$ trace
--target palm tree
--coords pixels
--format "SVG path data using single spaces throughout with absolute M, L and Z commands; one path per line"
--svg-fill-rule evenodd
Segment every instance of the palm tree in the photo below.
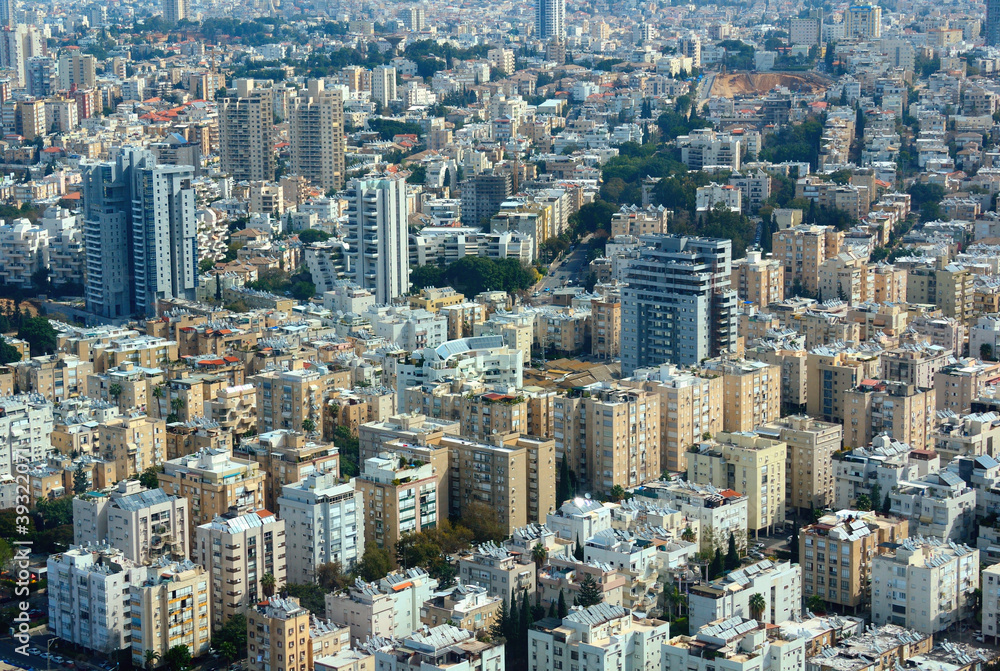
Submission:
M 683 531 L 681 535 L 681 539 L 686 542 L 694 542 L 696 539 L 696 535 L 694 531 L 688 525 Z
M 541 567 L 547 559 L 547 549 L 541 543 L 537 543 L 531 550 L 531 556 L 537 567 Z
M 164 390 L 162 385 L 156 385 L 153 389 L 152 394 L 154 398 L 160 399 L 164 397 Z
M 116 403 L 123 392 L 121 385 L 117 383 L 115 383 L 110 386 L 109 391 L 110 396 L 114 399 Z
M 275 592 L 276 581 L 274 575 L 269 572 L 262 576 L 261 581 L 261 587 L 265 597 L 270 598 Z
M 154 650 L 150 649 L 145 651 L 145 666 L 148 671 L 155 667 L 156 663 L 160 656 L 158 652 Z
M 178 412 L 185 407 L 185 400 L 179 397 L 173 397 L 170 402 L 170 407 L 176 412 Z
M 758 620 L 762 617 L 767 605 L 764 597 L 759 592 L 752 594 L 749 600 L 749 607 L 751 611 L 751 614 L 754 619 Z

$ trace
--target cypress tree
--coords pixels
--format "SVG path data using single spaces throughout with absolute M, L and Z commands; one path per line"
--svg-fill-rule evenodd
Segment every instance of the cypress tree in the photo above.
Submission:
M 563 589 L 560 589 L 558 601 L 557 617 L 560 619 L 565 618 L 568 614 L 568 607 Z
M 725 559 L 725 570 L 730 571 L 738 568 L 740 562 L 734 534 L 731 530 L 729 537 L 728 544 L 728 550 Z
M 715 554 L 709 567 L 709 579 L 712 580 L 720 576 L 724 570 L 724 564 L 722 555 L 720 550 L 716 548 Z
M 579 594 L 576 599 L 576 605 L 586 608 L 603 602 L 604 596 L 599 585 L 592 575 L 588 573 L 581 583 Z
M 574 556 L 577 561 L 584 561 L 584 552 L 583 547 L 580 541 L 579 536 L 577 536 L 576 541 L 576 546 L 574 552 Z

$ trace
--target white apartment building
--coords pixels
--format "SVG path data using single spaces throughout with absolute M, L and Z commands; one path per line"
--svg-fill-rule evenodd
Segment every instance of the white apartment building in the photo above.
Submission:
M 551 669 L 572 669 L 575 660 L 580 660 L 580 668 L 625 671 L 647 671 L 661 668 L 661 650 L 669 638 L 669 624 L 662 620 L 640 617 L 622 606 L 601 603 L 587 608 L 573 608 L 557 627 L 551 626 L 552 620 L 544 619 L 534 624 L 528 631 L 528 669 L 535 671 Z
M 742 212 L 743 206 L 742 190 L 738 186 L 727 185 L 721 185 L 714 182 L 710 184 L 696 189 L 696 211 L 701 212 L 709 212 L 720 204 L 729 210 L 736 213 Z
M 720 490 L 714 487 L 700 485 L 683 480 L 672 482 L 660 482 L 648 483 L 633 490 L 634 496 L 654 500 L 680 510 L 691 522 L 690 527 L 697 535 L 699 542 L 699 551 L 712 552 L 716 549 L 726 552 L 730 532 L 738 539 L 746 536 L 748 515 L 748 500 L 746 496 L 730 490 Z
M 696 129 L 686 136 L 679 136 L 676 141 L 681 150 L 681 160 L 691 170 L 700 170 L 708 166 L 722 166 L 734 171 L 740 170 L 741 164 L 741 141 L 737 138 L 725 133 L 717 133 L 711 129 Z
M 24 394 L 7 397 L 0 397 L 0 479 L 10 478 L 15 474 L 17 462 L 31 463 L 42 461 L 51 449 L 51 435 L 53 428 L 53 404 L 38 394 Z
M 876 555 L 872 563 L 872 620 L 875 625 L 894 624 L 930 634 L 945 630 L 953 624 L 973 614 L 975 594 L 980 584 L 979 551 L 965 545 L 930 537 L 915 536 L 904 540 L 894 554 Z
M 285 522 L 264 509 L 240 515 L 233 512 L 217 517 L 212 522 L 198 526 L 195 535 L 195 548 L 192 554 L 211 575 L 212 627 L 219 628 L 234 615 L 244 613 L 266 595 L 261 581 L 269 573 L 275 580 L 275 593 L 286 583 Z
M 705 584 L 691 587 L 688 596 L 689 620 L 690 628 L 697 629 L 715 621 L 740 616 L 747 618 L 751 616 L 749 601 L 753 594 L 758 593 L 765 597 L 766 606 L 760 617 L 762 622 L 774 624 L 799 617 L 802 609 L 802 570 L 799 565 L 786 562 L 775 563 L 765 559 L 757 563 L 734 570 L 723 577 Z
M 488 385 L 519 388 L 523 387 L 524 352 L 506 345 L 502 336 L 487 335 L 450 340 L 435 348 L 424 348 L 403 359 L 387 358 L 384 365 L 390 377 L 394 377 L 400 401 L 406 388 L 440 380 L 462 378 L 481 381 Z
M 0 284 L 25 288 L 32 287 L 32 273 L 49 265 L 48 231 L 38 226 L 34 226 L 26 219 L 18 219 L 6 224 L 0 224 Z
M 995 564 L 984 569 L 981 573 L 982 595 L 982 631 L 984 636 L 995 644 L 1000 636 L 1000 565 Z
M 81 545 L 93 542 L 105 543 L 123 553 L 126 558 L 138 564 L 146 564 L 166 555 L 175 559 L 187 558 L 190 548 L 188 534 L 188 499 L 169 495 L 161 489 L 144 489 L 137 480 L 123 480 L 110 492 L 92 492 L 76 496 L 73 501 L 74 544 Z
M 368 319 L 376 335 L 385 338 L 386 342 L 394 343 L 403 349 L 410 352 L 427 347 L 438 347 L 447 341 L 448 331 L 447 317 L 442 313 L 435 313 L 422 309 L 412 309 L 407 307 L 379 305 L 371 307 L 363 316 Z
M 899 482 L 917 480 L 925 475 L 940 470 L 940 460 L 923 451 L 914 453 L 909 445 L 894 440 L 886 436 L 875 436 L 870 447 L 857 448 L 834 459 L 834 508 L 839 509 L 851 509 L 861 494 L 869 495 L 873 485 L 877 483 L 882 493 L 889 493 Z
M 735 616 L 711 623 L 700 628 L 694 636 L 679 636 L 670 640 L 663 646 L 661 671 L 778 671 L 801 671 L 805 665 L 807 637 L 784 638 L 779 629 L 768 629 L 765 623 L 739 616 Z M 699 651 L 711 651 L 715 654 L 699 654 Z
M 616 504 L 606 504 L 587 497 L 577 497 L 566 501 L 553 513 L 547 513 L 546 526 L 560 538 L 570 541 L 582 543 L 599 532 L 612 528 L 612 512 Z
M 68 551 L 50 556 L 47 561 L 48 581 L 48 606 L 49 628 L 58 638 L 101 654 L 110 654 L 127 647 L 130 621 L 129 590 L 134 577 L 135 566 L 120 551 L 105 547 L 73 547 Z
M 476 640 L 473 632 L 448 624 L 430 628 L 424 627 L 396 640 L 375 640 L 367 643 L 363 648 L 373 656 L 372 666 L 351 666 L 358 671 L 377 668 L 381 671 L 505 671 L 505 644 L 497 642 L 488 643 Z
M 284 486 L 278 501 L 280 514 L 286 525 L 286 569 L 289 582 L 303 584 L 314 582 L 317 568 L 325 563 L 338 562 L 347 570 L 351 570 L 364 554 L 363 509 L 362 492 L 355 488 L 355 482 L 341 483 L 336 473 L 321 471 L 307 475 L 302 481 Z
M 391 573 L 377 582 L 367 583 L 359 578 L 347 594 L 327 594 L 325 598 L 325 613 L 330 620 L 350 627 L 352 645 L 363 643 L 373 636 L 388 638 L 403 636 L 420 628 L 420 611 L 424 602 L 431 598 L 438 586 L 438 581 L 430 577 L 422 568 L 414 568 L 404 571 Z
M 970 542 L 975 528 L 976 506 L 977 493 L 958 474 L 949 470 L 944 470 L 913 481 L 903 481 L 889 494 L 892 514 L 910 519 L 910 534 L 932 536 L 957 542 Z

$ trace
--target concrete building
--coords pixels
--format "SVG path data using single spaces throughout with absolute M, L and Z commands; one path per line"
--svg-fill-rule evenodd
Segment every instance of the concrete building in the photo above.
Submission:
M 875 671 L 883 665 L 901 665 L 930 653 L 934 647 L 934 636 L 893 624 L 883 624 L 835 642 L 811 653 L 805 665 L 806 671 Z
M 188 538 L 194 539 L 196 527 L 210 522 L 234 508 L 241 513 L 262 510 L 266 475 L 260 469 L 257 463 L 234 459 L 230 452 L 223 450 L 203 449 L 197 453 L 164 462 L 164 472 L 159 474 L 160 487 L 167 493 L 187 499 L 190 506 L 189 533 Z
M 728 489 L 720 491 L 714 487 L 700 485 L 682 480 L 648 483 L 631 492 L 639 499 L 649 499 L 660 505 L 666 505 L 683 513 L 687 522 L 686 528 L 690 528 L 698 538 L 700 552 L 727 551 L 729 538 L 732 533 L 738 548 L 747 548 L 747 534 L 748 500 L 746 496 Z
M 702 366 L 708 374 L 714 373 L 723 375 L 723 430 L 731 433 L 752 431 L 757 427 L 779 418 L 781 405 L 781 369 L 776 365 L 754 360 L 742 360 L 736 361 L 723 360 L 705 362 Z
M 622 290 L 622 371 L 630 375 L 636 368 L 659 365 L 663 363 L 692 364 L 721 353 L 736 351 L 736 293 L 730 289 L 731 271 L 731 241 L 673 236 L 650 236 L 644 238 L 639 257 L 630 263 L 626 272 L 627 287 Z M 685 286 L 685 292 L 676 291 L 679 286 Z
M 575 608 L 563 619 L 545 618 L 533 624 L 528 630 L 528 666 L 534 669 L 555 669 L 565 660 L 582 659 L 601 669 L 618 669 L 622 671 L 641 671 L 661 668 L 661 652 L 669 638 L 669 623 L 658 619 L 643 617 L 621 606 L 603 603 L 587 608 Z
M 872 488 L 877 484 L 882 495 L 888 493 L 900 483 L 917 479 L 940 470 L 940 460 L 936 454 L 923 450 L 913 450 L 909 445 L 896 441 L 884 435 L 874 437 L 870 447 L 860 448 L 834 455 L 834 507 L 838 509 L 853 509 L 859 496 L 863 494 L 870 497 Z
M 799 617 L 802 611 L 802 570 L 799 565 L 786 562 L 776 563 L 766 559 L 737 569 L 722 578 L 690 588 L 688 596 L 689 620 L 690 626 L 695 630 L 718 620 L 738 616 L 747 617 L 752 614 L 749 603 L 752 594 L 760 594 L 765 598 L 766 608 L 759 615 L 761 622 L 774 624 Z
M 297 584 L 306 584 L 315 581 L 317 567 L 336 561 L 347 570 L 351 570 L 364 554 L 364 504 L 362 493 L 355 486 L 355 482 L 340 483 L 337 474 L 320 470 L 306 475 L 301 481 L 285 485 L 278 501 L 281 517 L 286 523 L 286 559 L 288 581 Z
M 318 432 L 323 433 L 323 409 L 325 396 L 330 378 L 325 367 L 314 365 L 307 368 L 297 368 L 293 370 L 269 369 L 250 378 L 248 382 L 256 386 L 257 415 L 259 432 L 269 434 L 280 430 L 307 433 Z M 294 438 L 280 438 L 284 442 L 296 442 Z M 271 442 L 279 440 L 276 434 Z
M 294 99 L 291 109 L 290 123 L 292 158 L 292 171 L 306 178 L 326 191 L 342 189 L 344 182 L 344 165 L 343 102 L 341 90 L 325 90 L 322 78 L 308 81 L 307 89 Z
M 818 294 L 819 270 L 822 263 L 838 254 L 843 242 L 844 234 L 829 227 L 806 225 L 799 226 L 777 231 L 772 235 L 772 258 L 784 265 L 784 286 L 785 296 L 795 296 L 797 287 L 813 295 Z
M 876 39 L 881 37 L 881 7 L 873 3 L 860 3 L 849 7 L 844 17 L 845 29 L 845 36 L 849 38 L 869 39 Z
M 262 582 L 267 574 L 274 578 L 276 591 L 280 591 L 286 581 L 286 545 L 285 522 L 264 509 L 239 515 L 235 510 L 215 518 L 212 522 L 197 527 L 193 555 L 203 567 L 211 567 L 212 629 L 220 629 L 233 615 L 244 613 L 263 596 L 267 598 Z
M 280 669 L 284 671 L 308 671 L 314 668 L 314 662 L 318 658 L 334 655 L 350 647 L 349 632 L 348 628 L 317 618 L 294 597 L 282 598 L 272 596 L 256 604 L 247 611 L 248 671 L 264 671 L 268 669 Z
M 330 593 L 325 596 L 325 611 L 328 619 L 349 626 L 351 645 L 359 646 L 371 637 L 393 638 L 405 636 L 404 632 L 412 632 L 420 628 L 420 611 L 423 605 L 435 593 L 439 581 L 430 577 L 423 569 L 413 568 L 405 571 L 392 572 L 377 582 L 367 583 L 360 579 L 345 593 Z
M 21 395 L 0 397 L 0 479 L 9 480 L 17 474 L 17 464 L 22 463 L 27 464 L 43 461 L 52 448 L 53 418 L 53 405 L 39 394 L 23 394 Z
M 399 177 L 385 176 L 380 178 L 355 179 L 350 183 L 348 198 L 348 221 L 346 241 L 349 246 L 348 256 L 354 271 L 353 281 L 361 288 L 372 290 L 378 304 L 388 304 L 394 299 L 407 293 L 409 289 L 409 259 L 407 242 L 408 210 L 405 181 Z
M 951 543 L 945 544 L 938 538 L 915 537 L 904 539 L 894 553 L 874 556 L 872 570 L 872 620 L 875 625 L 894 624 L 928 634 L 935 634 L 972 615 L 975 602 L 975 593 L 980 586 L 979 551 L 960 544 Z
M 255 439 L 242 439 L 235 456 L 257 462 L 266 475 L 265 496 L 265 508 L 276 512 L 284 518 L 279 502 L 285 486 L 297 483 L 317 472 L 331 473 L 335 479 L 339 477 L 339 449 L 331 443 L 315 443 L 302 434 L 284 428 L 259 434 Z
M 889 494 L 892 514 L 909 519 L 912 533 L 931 536 L 961 543 L 971 541 L 976 530 L 975 521 L 977 502 L 976 490 L 956 473 L 948 469 L 935 473 L 930 473 L 920 478 L 900 482 Z
M 138 313 L 145 315 L 154 313 L 158 299 L 177 298 L 193 300 L 195 296 L 198 255 L 192 168 L 182 166 L 159 166 L 151 152 L 126 147 L 114 161 L 85 166 L 83 177 L 85 246 L 87 255 L 86 296 L 88 310 L 108 318 L 122 318 Z
M 483 587 L 488 595 L 502 597 L 507 604 L 515 603 L 514 598 L 520 599 L 522 593 L 534 594 L 536 587 L 536 565 L 528 553 L 513 552 L 492 542 L 488 542 L 477 546 L 467 554 L 460 556 L 458 578 L 464 584 L 477 585 Z
M 759 435 L 784 442 L 787 446 L 786 471 L 786 508 L 791 509 L 808 510 L 828 508 L 834 502 L 834 478 L 833 455 L 841 449 L 843 430 L 842 425 L 824 422 L 804 415 L 792 415 L 761 426 L 756 429 Z
M 535 0 L 535 33 L 538 38 L 544 41 L 552 39 L 562 39 L 565 35 L 565 0 Z
M 119 551 L 104 547 L 73 547 L 62 553 L 50 555 L 46 563 L 49 588 L 48 599 L 49 630 L 58 638 L 100 654 L 113 654 L 129 646 L 130 637 L 128 624 L 130 620 L 129 597 L 130 585 L 134 579 L 135 565 Z
M 785 522 L 786 453 L 787 449 L 785 442 L 763 437 L 752 432 L 736 433 L 720 432 L 715 438 L 701 443 L 688 456 L 688 480 L 699 484 L 737 491 L 747 496 L 749 500 L 748 515 L 748 531 L 758 532 L 763 529 L 771 529 Z
M 844 510 L 824 515 L 814 524 L 803 529 L 799 534 L 799 560 L 803 570 L 803 596 L 807 599 L 815 595 L 836 606 L 858 609 L 867 606 L 871 597 L 871 575 L 873 558 L 908 536 L 909 522 L 905 519 L 881 516 L 871 512 Z
M 362 472 L 356 480 L 356 486 L 362 495 L 364 507 L 364 543 L 384 548 L 393 555 L 397 541 L 405 534 L 418 532 L 426 528 L 436 526 L 442 501 L 447 501 L 446 494 L 438 491 L 438 481 L 431 464 L 400 459 L 394 452 L 384 452 L 380 456 L 367 459 L 364 463 Z
M 697 630 L 695 636 L 678 636 L 671 639 L 663 646 L 661 670 L 666 671 L 707 671 L 711 668 L 721 668 L 730 671 L 795 671 L 804 668 L 806 653 L 806 639 L 802 637 L 784 637 L 775 629 L 768 628 L 767 624 L 741 615 L 737 615 L 709 623 Z
M 639 387 L 660 394 L 660 468 L 673 472 L 687 472 L 687 450 L 702 439 L 705 434 L 714 435 L 723 429 L 724 377 L 714 374 L 708 374 L 703 370 L 680 370 L 669 363 L 655 368 L 635 370 L 633 377 L 623 381 L 624 385 Z
M 941 310 L 945 317 L 953 318 L 966 323 L 972 319 L 975 289 L 972 270 L 956 264 L 947 264 L 940 262 L 936 267 L 914 268 L 907 271 L 906 295 L 908 303 L 935 305 Z M 979 352 L 969 352 L 974 356 L 978 356 Z
M 924 449 L 928 447 L 930 435 L 937 420 L 937 412 L 934 388 L 921 389 L 909 384 L 868 379 L 857 386 L 844 392 L 844 446 L 849 448 L 868 446 L 876 434 L 886 433 L 897 440 L 908 444 L 915 449 Z
M 775 259 L 763 259 L 760 251 L 752 250 L 747 252 L 747 258 L 733 261 L 731 285 L 742 301 L 751 303 L 763 309 L 768 305 L 774 302 L 781 302 L 784 298 L 784 267 L 781 262 Z
M 386 107 L 393 101 L 397 99 L 396 72 L 396 68 L 391 66 L 382 65 L 374 68 L 371 77 L 371 99 L 381 107 Z
M 176 560 L 186 558 L 191 548 L 188 535 L 188 502 L 186 498 L 168 495 L 161 489 L 144 490 L 137 480 L 122 479 L 112 492 L 91 492 L 76 496 L 73 501 L 74 544 L 81 546 L 91 543 L 105 543 L 121 553 L 129 560 L 138 565 L 148 564 L 162 557 L 169 557 Z
M 223 171 L 229 173 L 235 181 L 249 180 L 266 181 L 275 179 L 276 160 L 274 153 L 274 97 L 271 89 L 257 87 L 253 79 L 237 79 L 235 83 L 237 97 L 223 99 L 218 106 L 219 120 L 220 164 Z
M 374 641 L 365 646 L 365 650 L 373 653 L 373 668 L 388 671 L 466 671 L 505 671 L 505 644 L 498 642 L 486 642 L 478 640 L 473 632 L 446 623 L 431 628 L 424 626 L 396 640 L 388 641 Z
M 844 422 L 847 416 L 845 397 L 847 391 L 856 387 L 864 380 L 878 377 L 880 359 L 878 350 L 864 348 L 856 350 L 850 348 L 835 346 L 821 346 L 809 352 L 806 361 L 807 380 L 812 381 L 821 381 L 823 384 L 808 384 L 806 409 L 807 415 L 830 422 Z
M 144 665 L 147 651 L 162 659 L 169 649 L 178 645 L 186 645 L 192 657 L 199 657 L 208 653 L 211 646 L 211 604 L 208 572 L 201 566 L 186 560 L 174 563 L 161 562 L 153 566 L 138 568 L 130 587 L 132 664 L 136 667 Z

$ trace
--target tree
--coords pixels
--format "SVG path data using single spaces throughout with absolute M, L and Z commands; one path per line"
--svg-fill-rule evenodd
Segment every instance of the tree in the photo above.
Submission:
M 109 394 L 117 404 L 119 398 L 123 392 L 122 386 L 117 383 L 113 383 L 109 388 Z
M 758 592 L 751 595 L 749 602 L 749 606 L 751 613 L 751 617 L 759 621 L 762 617 L 767 606 L 764 596 Z
M 881 512 L 886 515 L 890 515 L 892 505 L 890 495 L 887 491 L 884 497 L 882 504 Z
M 74 493 L 78 495 L 84 493 L 89 488 L 89 484 L 87 474 L 83 469 L 83 465 L 82 461 L 78 463 L 73 476 L 73 487 Z
M 212 636 L 212 646 L 226 656 L 226 645 L 231 646 L 230 652 L 234 655 L 231 659 L 241 659 L 247 655 L 247 620 L 245 614 L 236 614 L 229 618 L 217 632 Z
M 715 553 L 709 566 L 709 579 L 712 580 L 722 575 L 724 571 L 724 564 L 722 555 L 720 550 L 716 548 Z
M 57 347 L 56 332 L 47 318 L 41 317 L 29 317 L 21 322 L 17 337 L 28 342 L 33 356 L 54 353 Z
M 164 389 L 162 385 L 156 385 L 153 389 L 152 394 L 154 398 L 160 399 L 164 397 Z
M 867 494 L 862 494 L 858 496 L 856 503 L 856 508 L 860 511 L 870 511 L 872 508 L 872 502 L 870 498 Z
M 686 542 L 695 542 L 696 538 L 696 535 L 689 525 L 682 532 L 681 539 Z
M 583 561 L 585 556 L 584 550 L 580 540 L 579 536 L 577 536 L 576 541 L 576 545 L 574 551 L 574 558 L 578 561 Z
M 389 553 L 384 549 L 370 544 L 366 549 L 362 558 L 357 567 L 357 573 L 364 581 L 371 582 L 380 579 L 389 573 L 392 567 L 392 563 Z
M 338 591 L 342 590 L 348 586 L 349 582 L 348 576 L 343 571 L 343 565 L 339 562 L 335 561 L 322 564 L 316 568 L 316 579 L 319 585 L 326 591 Z
M 587 573 L 580 584 L 580 589 L 575 601 L 576 605 L 586 608 L 603 602 L 604 596 L 600 586 L 592 574 Z
M 150 670 L 156 667 L 156 663 L 160 656 L 158 652 L 150 649 L 145 651 L 145 666 L 148 671 L 152 671 Z
M 297 234 L 300 241 L 305 244 L 309 244 L 317 242 L 322 242 L 327 240 L 332 236 L 328 233 L 318 229 L 304 229 Z
M 462 520 L 472 533 L 474 542 L 479 543 L 490 541 L 501 543 L 507 538 L 507 531 L 500 522 L 498 511 L 484 502 L 474 501 L 463 507 Z
M 986 361 L 993 361 L 993 347 L 988 343 L 982 343 L 980 346 L 979 355 L 981 360 Z
M 627 494 L 624 488 L 619 484 L 615 484 L 609 492 L 612 502 L 619 502 L 627 498 Z
M 807 600 L 807 609 L 814 612 L 823 612 L 826 606 L 825 601 L 818 595 L 812 595 Z
M 0 337 L 0 365 L 5 365 L 11 363 L 15 363 L 21 360 L 22 356 L 19 350 L 15 347 L 6 342 L 7 341 Z
M 187 671 L 191 666 L 192 659 L 189 648 L 184 644 L 172 646 L 164 656 L 164 662 L 171 671 Z
M 796 525 L 793 532 L 791 541 L 789 543 L 789 561 L 794 564 L 798 564 L 800 555 L 799 550 L 799 527 Z
M 568 462 L 565 456 L 560 460 L 559 471 L 559 476 L 557 481 L 556 502 L 557 506 L 561 506 L 564 502 L 572 497 L 574 493 L 571 491 L 570 482 L 570 475 Z
M 158 467 L 154 466 L 146 469 L 138 478 L 141 485 L 147 489 L 156 489 L 159 487 L 158 474 L 160 472 Z
M 533 547 L 531 553 L 532 558 L 536 565 L 536 567 L 541 567 L 546 561 L 548 552 L 544 545 L 537 543 Z
M 491 638 L 495 641 L 505 640 L 508 631 L 509 623 L 509 615 L 506 600 L 501 600 L 500 607 L 491 625 L 490 632 Z
M 275 592 L 276 582 L 275 576 L 269 572 L 263 575 L 261 579 L 261 588 L 265 597 L 269 598 L 273 596 Z
M 872 486 L 870 494 L 870 500 L 873 508 L 881 503 L 882 499 L 881 491 L 881 487 L 877 481 Z
M 724 562 L 725 570 L 730 571 L 739 568 L 740 560 L 734 533 L 731 531 L 729 535 L 728 544 L 728 550 Z
M 308 418 L 302 421 L 302 428 L 303 432 L 308 433 L 312 433 L 315 429 L 315 422 L 311 419 Z
M 565 591 L 561 588 L 559 593 L 557 609 L 557 615 L 559 619 L 561 619 L 567 616 L 569 611 L 564 592 Z

